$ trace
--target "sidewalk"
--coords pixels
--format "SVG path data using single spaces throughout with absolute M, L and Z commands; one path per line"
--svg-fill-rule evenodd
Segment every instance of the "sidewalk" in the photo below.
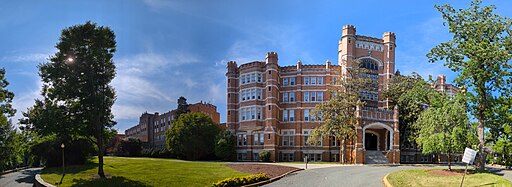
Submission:
M 499 175 L 508 180 L 512 182 L 512 170 L 508 169 L 504 168 L 506 167 L 495 165 L 496 166 L 486 165 L 486 170 L 487 170 L 495 174 Z

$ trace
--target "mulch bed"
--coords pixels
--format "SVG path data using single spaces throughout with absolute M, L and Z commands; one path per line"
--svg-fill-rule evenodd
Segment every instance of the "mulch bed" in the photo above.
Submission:
M 281 175 L 293 170 L 298 169 L 299 168 L 283 166 L 267 164 L 227 164 L 226 166 L 231 168 L 242 172 L 254 174 L 263 173 L 267 174 L 268 177 L 273 178 Z
M 453 171 L 446 170 L 442 169 L 444 170 L 431 170 L 427 172 L 427 173 L 435 175 L 446 176 L 460 176 L 464 175 L 464 170 L 451 170 Z M 466 174 L 469 175 L 475 173 L 473 172 L 468 170 Z

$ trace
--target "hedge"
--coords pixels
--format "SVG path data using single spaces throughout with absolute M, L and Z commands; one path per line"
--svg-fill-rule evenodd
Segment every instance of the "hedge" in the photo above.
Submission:
M 261 173 L 259 174 L 252 175 L 241 177 L 235 177 L 227 178 L 212 184 L 213 187 L 233 187 L 246 185 L 262 181 L 267 180 L 270 178 L 265 174 Z

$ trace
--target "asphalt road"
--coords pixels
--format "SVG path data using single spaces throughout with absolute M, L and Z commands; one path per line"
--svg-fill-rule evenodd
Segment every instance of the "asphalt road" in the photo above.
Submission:
M 0 175 L 0 187 L 29 187 L 33 186 L 34 181 L 35 179 L 35 175 L 40 172 L 42 168 L 31 168 L 27 169 L 14 172 L 3 175 Z
M 342 166 L 312 169 L 297 172 L 286 176 L 279 180 L 265 186 L 334 186 L 367 187 L 384 186 L 382 180 L 385 175 L 391 172 L 410 169 L 431 168 L 438 167 L 436 166 L 427 167 L 403 166 L 382 166 L 361 165 L 357 166 Z

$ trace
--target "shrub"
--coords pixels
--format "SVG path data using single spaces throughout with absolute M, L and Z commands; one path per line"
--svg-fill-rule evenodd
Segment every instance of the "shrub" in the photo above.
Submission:
M 241 186 L 250 184 L 266 180 L 270 179 L 269 178 L 266 174 L 261 173 L 259 174 L 252 175 L 241 177 L 235 177 L 227 178 L 212 184 L 213 187 L 230 187 Z
M 235 148 L 236 142 L 235 138 L 231 133 L 231 132 L 227 130 L 222 130 L 217 136 L 215 142 L 214 153 L 215 151 L 215 156 L 225 161 L 228 161 L 235 160 L 236 156 L 236 146 Z
M 260 152 L 259 155 L 260 159 L 264 162 L 269 162 L 270 160 L 270 152 L 268 150 L 264 150 Z

